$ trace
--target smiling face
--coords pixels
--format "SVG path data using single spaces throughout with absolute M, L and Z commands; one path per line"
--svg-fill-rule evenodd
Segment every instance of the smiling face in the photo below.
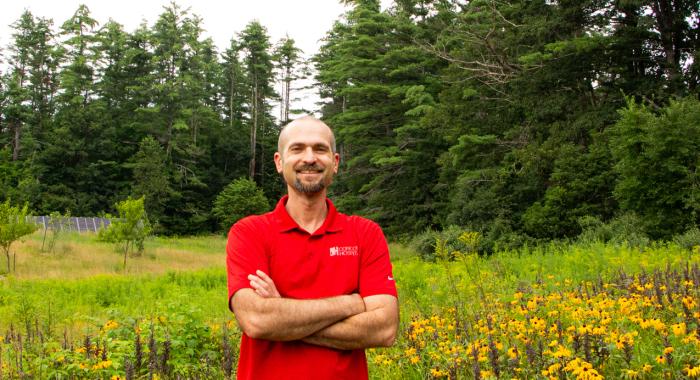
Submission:
M 329 127 L 319 120 L 311 117 L 306 117 L 294 121 L 285 127 L 280 134 L 278 146 L 279 151 L 274 156 L 277 171 L 282 174 L 290 192 L 294 190 L 304 194 L 314 194 L 324 191 L 331 184 L 333 175 L 337 173 L 339 160 L 339 155 L 334 152 L 334 139 L 333 134 Z

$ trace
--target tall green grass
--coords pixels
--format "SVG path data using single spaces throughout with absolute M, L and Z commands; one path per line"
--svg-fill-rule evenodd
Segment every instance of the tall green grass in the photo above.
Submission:
M 201 360 L 220 360 L 225 356 L 235 357 L 235 340 L 232 353 L 226 354 L 220 345 L 221 337 L 220 326 L 230 326 L 237 337 L 235 323 L 227 307 L 226 275 L 224 265 L 225 238 L 218 236 L 183 238 L 158 238 L 147 241 L 145 257 L 133 258 L 133 265 L 142 271 L 126 273 L 110 269 L 112 257 L 118 262 L 119 257 L 108 245 L 98 242 L 90 235 L 66 235 L 61 242 L 69 251 L 50 254 L 39 252 L 36 246 L 41 237 L 35 234 L 22 244 L 19 252 L 36 265 L 53 265 L 61 270 L 60 276 L 48 279 L 18 274 L 0 279 L 0 336 L 7 336 L 9 329 L 27 335 L 41 333 L 44 340 L 59 342 L 69 341 L 77 347 L 85 336 L 108 336 L 112 346 L 114 362 L 109 373 L 123 374 L 126 360 L 134 355 L 133 341 L 135 329 L 156 325 L 158 342 L 172 341 L 185 347 L 185 342 L 190 341 L 188 354 L 177 359 L 182 371 L 193 374 L 182 368 L 201 368 Z M 509 302 L 516 291 L 546 283 L 553 291 L 611 277 L 622 271 L 629 274 L 653 271 L 660 268 L 675 268 L 700 263 L 698 254 L 671 243 L 649 245 L 643 250 L 625 245 L 597 244 L 557 244 L 497 253 L 486 257 L 456 254 L 453 260 L 424 261 L 414 252 L 400 244 L 391 244 L 390 248 L 400 300 L 402 336 L 409 329 L 412 321 L 441 313 L 452 308 L 465 318 L 486 313 L 488 305 Z M 395 367 L 386 367 L 371 359 L 383 354 L 399 356 L 404 346 L 400 340 L 395 348 L 370 351 L 370 372 L 374 378 L 403 378 Z M 107 321 L 115 321 L 121 328 L 105 333 L 104 328 Z M 73 366 L 83 360 L 71 350 Z M 81 368 L 87 378 L 97 374 Z M 224 374 L 220 369 L 211 377 L 220 378 Z M 92 256 L 110 258 L 89 261 Z M 85 267 L 75 276 L 75 267 Z M 6 347 L 5 364 L 10 357 Z M 406 373 L 416 373 L 407 366 Z

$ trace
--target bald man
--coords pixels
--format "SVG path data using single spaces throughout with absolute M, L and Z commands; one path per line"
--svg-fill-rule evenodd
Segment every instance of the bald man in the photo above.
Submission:
M 227 265 L 229 305 L 243 331 L 237 375 L 238 379 L 366 379 L 368 375 L 364 349 L 370 347 L 391 346 L 395 340 L 399 320 L 397 295 L 386 240 L 379 226 L 368 219 L 339 213 L 327 196 L 327 189 L 338 170 L 339 159 L 332 130 L 320 120 L 307 116 L 294 121 L 281 130 L 274 159 L 277 170 L 286 181 L 288 194 L 283 197 L 271 213 L 243 218 L 230 229 L 227 246 Z

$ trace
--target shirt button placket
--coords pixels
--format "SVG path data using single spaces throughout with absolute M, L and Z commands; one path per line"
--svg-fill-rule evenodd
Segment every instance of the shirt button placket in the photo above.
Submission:
M 306 244 L 305 249 L 307 256 L 310 257 L 314 254 L 313 253 L 312 246 L 313 248 L 312 241 L 312 235 L 308 234 L 310 235 L 307 235 L 305 243 Z

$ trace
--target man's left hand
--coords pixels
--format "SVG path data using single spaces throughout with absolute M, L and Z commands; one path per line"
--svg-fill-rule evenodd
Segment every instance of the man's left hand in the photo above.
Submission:
M 256 293 L 262 297 L 267 298 L 277 298 L 281 297 L 273 281 L 267 274 L 260 270 L 257 270 L 255 275 L 253 274 L 248 275 L 248 279 L 251 287 Z

